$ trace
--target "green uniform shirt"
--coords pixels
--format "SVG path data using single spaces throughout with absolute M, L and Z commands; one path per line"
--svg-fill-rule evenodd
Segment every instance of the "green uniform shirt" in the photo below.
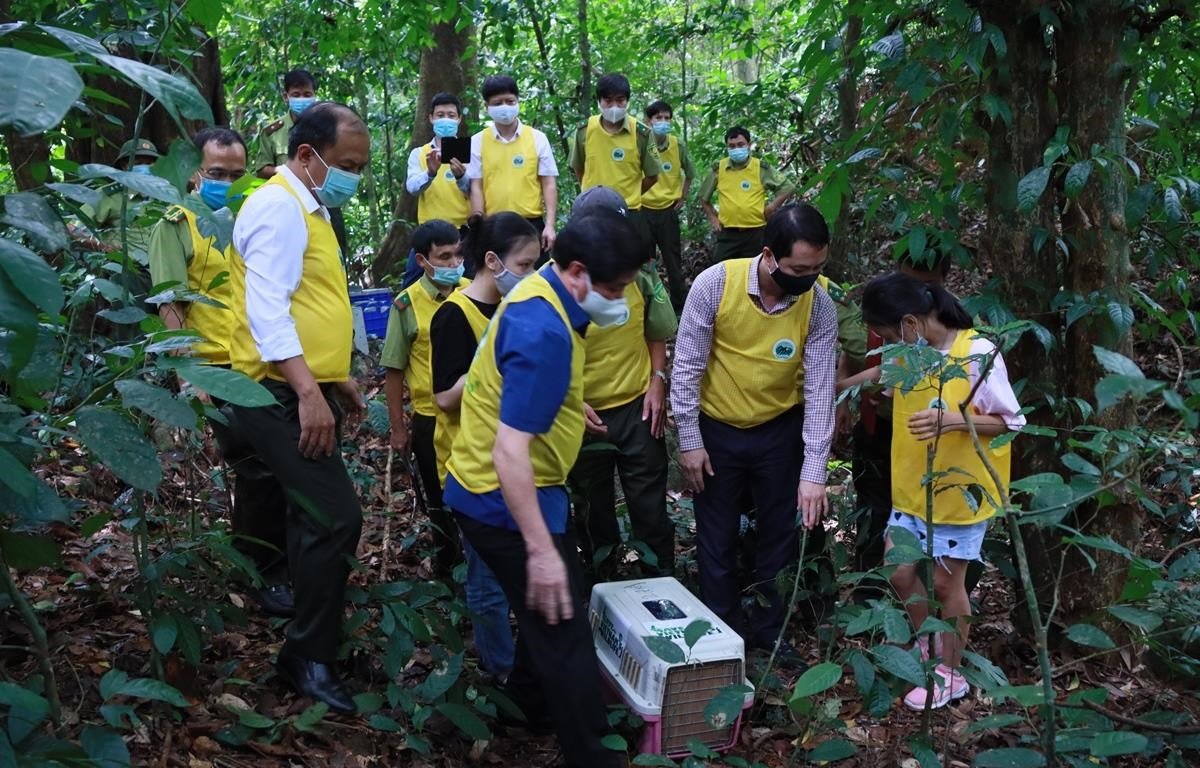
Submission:
M 194 255 L 194 248 L 192 236 L 187 220 L 181 211 L 170 211 L 159 220 L 151 231 L 148 247 L 149 266 L 152 284 L 157 285 L 169 282 L 177 283 L 185 289 L 188 285 L 188 267 Z
M 794 190 L 794 185 L 788 182 L 786 178 L 782 173 L 765 163 L 760 162 L 760 182 L 768 197 L 768 201 L 782 193 L 791 194 Z M 698 201 L 703 202 L 709 202 L 716 190 L 717 176 L 720 165 L 718 161 L 712 168 L 702 183 L 698 193 Z
M 661 171 L 661 162 L 656 144 L 650 140 L 652 134 L 649 130 L 639 131 L 637 133 L 637 146 L 641 162 L 643 175 L 647 177 L 658 176 Z M 578 128 L 569 149 L 568 163 L 581 180 L 584 172 L 585 147 L 587 127 L 586 123 Z M 618 133 L 628 131 L 628 122 Z M 635 121 L 635 125 L 643 125 Z
M 835 304 L 838 322 L 838 338 L 841 352 L 846 355 L 854 370 L 861 370 L 864 366 L 867 348 L 867 329 L 864 323 L 860 306 L 850 300 L 847 290 L 834 281 L 830 280 L 827 292 Z
M 408 369 L 411 348 L 418 332 L 415 314 L 407 305 L 402 312 L 394 303 L 390 310 L 384 345 L 379 363 L 386 368 L 402 371 Z M 428 293 L 431 298 L 440 303 L 447 298 L 440 294 L 438 288 L 427 275 L 423 275 L 409 290 L 419 286 Z
M 635 279 L 645 301 L 644 336 L 648 341 L 667 341 L 673 337 L 677 329 L 678 321 L 661 279 L 649 264 L 639 270 Z
M 288 136 L 291 128 L 294 124 L 290 111 L 280 120 L 267 126 L 260 132 L 257 150 L 250 168 L 254 173 L 266 166 L 276 166 L 285 164 L 287 159 Z

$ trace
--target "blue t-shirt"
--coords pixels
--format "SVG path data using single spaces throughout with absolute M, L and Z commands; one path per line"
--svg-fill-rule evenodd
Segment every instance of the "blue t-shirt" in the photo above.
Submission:
M 585 332 L 589 318 L 567 290 L 551 266 L 546 266 L 539 273 L 549 282 L 565 308 L 571 327 L 565 327 L 553 306 L 544 299 L 535 298 L 507 306 L 492 332 L 496 333 L 495 355 L 502 382 L 500 421 L 513 429 L 534 434 L 544 434 L 550 430 L 565 399 L 571 383 L 572 332 Z M 483 523 L 512 530 L 518 529 L 500 490 L 475 495 L 459 484 L 452 474 L 447 474 L 444 502 L 456 511 Z M 538 502 L 550 533 L 563 534 L 570 505 L 565 486 L 537 487 Z

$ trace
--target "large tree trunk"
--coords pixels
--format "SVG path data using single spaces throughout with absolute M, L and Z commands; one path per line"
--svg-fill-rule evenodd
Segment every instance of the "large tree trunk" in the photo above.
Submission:
M 1100 147 L 1111 160 L 1107 171 L 1096 167 L 1076 201 L 1065 206 L 1061 218 L 1062 235 L 1070 250 L 1065 271 L 1065 288 L 1086 298 L 1096 292 L 1110 302 L 1129 305 L 1129 237 L 1125 227 L 1126 183 L 1120 158 L 1125 156 L 1125 121 L 1127 65 L 1122 61 L 1121 42 L 1130 21 L 1130 6 L 1118 0 L 1096 0 L 1076 5 L 1063 19 L 1064 29 L 1059 42 L 1057 97 L 1072 144 L 1082 148 Z M 1095 567 L 1073 551 L 1069 552 L 1058 588 L 1063 621 L 1069 623 L 1117 602 L 1125 583 L 1129 561 L 1105 551 L 1095 552 Z M 1096 383 L 1105 373 L 1092 353 L 1095 344 L 1132 356 L 1132 337 L 1129 325 L 1117 326 L 1106 311 L 1077 320 L 1066 332 L 1064 395 L 1092 400 Z M 1093 503 L 1083 504 L 1063 522 L 1091 536 L 1111 536 L 1117 543 L 1137 551 L 1143 517 L 1139 505 L 1126 495 L 1119 495 L 1115 503 L 1100 509 Z M 1136 417 L 1129 401 L 1094 417 L 1093 423 L 1110 430 L 1132 426 Z
M 859 104 L 859 74 L 862 58 L 858 50 L 862 36 L 863 22 L 862 17 L 848 11 L 842 38 L 842 72 L 837 85 L 837 99 L 839 122 L 838 136 L 840 141 L 848 142 L 858 128 Z M 831 278 L 839 282 L 846 281 L 851 273 L 849 258 L 851 251 L 850 220 L 853 189 L 849 184 L 842 198 L 831 236 L 829 257 L 824 272 Z
M 456 19 L 433 26 L 431 46 L 422 51 L 419 70 L 419 80 L 411 141 L 407 151 L 432 140 L 432 129 L 428 119 L 428 107 L 434 95 L 442 91 L 457 94 L 466 103 L 474 103 L 473 89 L 468 94 L 468 87 L 474 85 L 475 74 L 474 27 L 470 24 L 456 31 Z M 412 223 L 416 218 L 416 198 L 409 194 L 401 182 L 402 191 L 388 232 L 380 246 L 372 267 L 372 274 L 375 284 L 380 285 L 389 276 L 402 274 L 408 253 Z M 468 107 L 464 120 L 473 111 Z

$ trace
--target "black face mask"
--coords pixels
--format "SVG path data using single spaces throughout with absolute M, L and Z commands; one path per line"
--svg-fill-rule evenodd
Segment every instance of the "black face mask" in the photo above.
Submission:
M 815 283 L 820 274 L 815 274 L 804 276 L 795 276 L 782 272 L 778 265 L 770 272 L 770 276 L 785 293 L 792 296 L 799 296 L 809 291 Z

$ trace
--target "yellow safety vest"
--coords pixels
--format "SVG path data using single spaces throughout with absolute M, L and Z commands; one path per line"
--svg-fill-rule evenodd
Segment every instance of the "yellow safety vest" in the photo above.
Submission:
M 460 429 L 461 420 L 459 408 L 449 412 L 437 407 L 434 442 L 439 482 L 444 488 L 448 461 L 453 443 Z M 483 314 L 472 300 L 461 292 L 456 290 L 446 299 L 445 303 L 457 305 L 463 312 L 471 329 L 475 335 L 477 343 L 483 337 L 490 319 Z
M 322 383 L 348 380 L 352 345 L 352 318 L 346 279 L 338 243 L 331 224 L 322 216 L 319 208 L 305 215 L 308 240 L 303 259 L 301 282 L 291 297 L 291 312 L 306 362 L 316 380 Z M 231 366 L 257 381 L 266 378 L 286 381 L 273 363 L 262 360 L 251 334 L 246 313 L 246 265 L 236 252 L 230 262 L 231 305 L 235 319 L 231 348 Z M 277 174 L 263 186 L 280 185 L 300 203 L 300 196 L 289 185 L 282 174 Z
M 535 218 L 543 215 L 543 204 L 541 184 L 538 172 L 538 160 L 532 128 L 521 124 L 517 137 L 511 142 L 505 143 L 497 139 L 493 129 L 487 128 L 480 133 L 481 140 L 482 184 L 486 214 L 490 215 L 505 211 L 512 211 L 525 218 Z
M 939 386 L 940 377 L 950 367 L 968 367 L 971 344 L 977 334 L 968 330 L 960 330 L 944 363 L 910 391 L 893 390 L 893 432 L 891 452 L 892 472 L 892 505 L 896 510 L 924 520 L 926 516 L 926 488 L 921 484 L 927 473 L 927 449 L 934 441 L 918 441 L 910 432 L 907 422 L 914 413 L 937 407 L 957 414 L 959 404 L 969 395 L 972 384 L 966 377 L 953 376 Z M 966 525 L 985 521 L 996 514 L 1000 496 L 996 485 L 976 453 L 969 432 L 955 431 L 941 434 L 931 470 L 934 474 L 933 523 Z M 990 447 L 995 438 L 983 437 L 982 441 L 993 465 L 1006 487 L 1010 479 L 1011 442 L 996 448 Z M 969 492 L 974 484 L 984 489 L 976 512 L 956 485 Z
M 638 149 L 637 120 L 630 116 L 626 116 L 626 129 L 616 134 L 610 134 L 600 125 L 600 115 L 592 115 L 586 125 L 584 146 L 585 158 L 581 191 L 597 186 L 608 186 L 623 196 L 629 209 L 636 210 L 642 206 L 642 159 Z
M 718 218 L 723 227 L 746 228 L 761 227 L 765 225 L 763 210 L 767 201 L 761 179 L 761 165 L 758 158 L 751 157 L 743 168 L 734 168 L 728 158 L 721 160 L 718 167 L 717 185 L 718 201 Z
M 410 308 L 414 315 L 417 332 L 411 343 L 408 366 L 404 373 L 414 411 L 419 414 L 432 417 L 436 415 L 437 409 L 433 398 L 431 349 L 429 333 L 433 315 L 441 303 L 431 295 L 419 281 L 403 291 L 393 302 L 397 311 L 402 312 Z M 463 277 L 455 290 L 462 288 L 471 282 Z
M 584 401 L 597 410 L 612 408 L 629 403 L 647 391 L 652 365 L 645 338 L 645 298 L 635 280 L 626 286 L 624 296 L 629 306 L 629 319 L 623 325 L 606 327 L 590 326 L 585 338 Z
M 809 329 L 814 295 L 810 289 L 788 308 L 776 314 L 768 314 L 757 306 L 748 293 L 749 277 L 755 258 L 727 260 L 725 264 L 726 278 L 714 325 L 712 344 L 707 368 L 701 381 L 700 408 L 709 417 L 739 428 L 749 428 L 769 421 L 802 402 L 801 380 L 804 364 L 804 349 Z
M 232 243 L 222 252 L 213 247 L 215 238 L 204 237 L 199 233 L 194 212 L 179 207 L 185 217 L 192 238 L 193 256 L 187 267 L 188 289 L 220 302 L 225 307 L 217 307 L 199 301 L 186 303 L 185 325 L 204 336 L 206 340 L 193 345 L 194 353 L 215 364 L 226 365 L 231 361 L 229 349 L 234 325 L 234 316 L 231 310 L 232 288 L 228 275 L 234 251 Z M 224 273 L 225 277 L 215 288 L 212 284 Z
M 499 489 L 500 485 L 492 457 L 500 420 L 500 403 L 503 381 L 497 367 L 495 332 L 507 309 L 515 304 L 537 298 L 544 299 L 553 307 L 570 334 L 572 342 L 570 387 L 549 431 L 534 437 L 530 445 L 530 455 L 536 488 L 565 485 L 568 472 L 576 461 L 584 434 L 583 391 L 584 348 L 581 337 L 571 328 L 567 312 L 553 287 L 541 274 L 534 274 L 520 282 L 498 310 L 470 367 L 462 401 L 460 431 L 453 444 L 447 470 L 468 492 L 482 494 Z
M 683 176 L 678 138 L 668 135 L 666 149 L 660 148 L 661 170 L 656 182 L 642 197 L 642 203 L 645 208 L 655 210 L 664 210 L 674 205 L 682 194 Z
M 467 197 L 460 188 L 448 162 L 443 162 L 437 173 L 426 188 L 418 195 L 417 218 L 419 224 L 432 219 L 441 219 L 449 222 L 458 227 L 464 226 L 470 215 L 470 205 Z M 426 154 L 434 148 L 431 142 L 423 148 Z

